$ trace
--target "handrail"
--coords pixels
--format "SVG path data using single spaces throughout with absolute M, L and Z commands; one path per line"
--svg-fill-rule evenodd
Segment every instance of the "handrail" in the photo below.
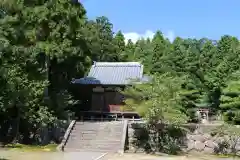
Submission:
M 124 123 L 122 135 L 121 143 L 121 147 L 119 151 L 117 151 L 121 154 L 123 154 L 125 149 L 126 139 L 127 136 L 125 136 L 129 133 L 127 133 L 128 127 L 128 120 L 124 120 L 124 122 L 122 123 Z
M 57 150 L 60 151 L 64 151 L 64 148 L 70 136 L 72 130 L 76 122 L 76 120 L 72 120 L 67 129 L 61 142 L 57 147 Z

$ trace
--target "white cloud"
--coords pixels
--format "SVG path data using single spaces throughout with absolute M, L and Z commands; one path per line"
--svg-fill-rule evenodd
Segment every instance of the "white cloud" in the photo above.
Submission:
M 168 31 L 165 35 L 164 33 L 165 38 L 167 38 L 171 41 L 169 42 L 173 42 L 175 38 L 175 33 L 174 32 L 170 30 L 171 31 Z
M 152 39 L 155 33 L 156 32 L 150 31 L 152 30 L 147 30 L 146 32 L 142 34 L 135 32 L 133 32 L 123 33 L 125 38 L 126 43 L 130 38 L 134 44 L 135 43 L 137 42 L 137 40 L 141 39 L 145 39 L 149 38 Z M 168 31 L 165 35 L 164 33 L 164 37 L 169 39 L 172 43 L 173 39 L 174 41 L 175 35 L 173 31 Z
M 126 42 L 130 39 L 131 39 L 133 43 L 138 42 L 136 41 L 143 38 L 144 39 L 148 38 L 152 39 L 154 35 L 154 32 L 150 30 L 147 30 L 144 34 L 140 34 L 136 32 L 123 33 L 126 40 Z

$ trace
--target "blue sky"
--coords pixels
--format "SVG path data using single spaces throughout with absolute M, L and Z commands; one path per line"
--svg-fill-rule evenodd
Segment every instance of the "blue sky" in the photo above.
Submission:
M 200 38 L 205 37 L 213 39 L 219 39 L 221 35 L 227 34 L 239 37 L 240 39 L 240 0 L 80 0 L 86 9 L 88 17 L 92 19 L 98 16 L 105 16 L 109 18 L 114 27 L 114 31 L 120 30 L 124 33 L 126 38 L 130 38 L 134 40 L 140 37 L 151 37 L 156 30 L 161 30 L 165 36 L 172 40 L 174 37 L 178 36 L 186 38 Z

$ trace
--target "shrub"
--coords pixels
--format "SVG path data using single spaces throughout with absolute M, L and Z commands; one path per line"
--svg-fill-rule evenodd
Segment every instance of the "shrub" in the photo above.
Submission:
M 173 154 L 175 155 L 181 152 L 181 146 L 184 145 L 185 131 L 184 129 L 173 125 L 165 125 L 159 124 L 154 127 L 149 125 L 145 125 L 140 129 L 136 129 L 134 135 L 134 140 L 133 144 L 136 148 L 140 148 L 144 150 L 145 152 L 150 153 L 163 152 L 161 153 Z
M 237 144 L 239 143 L 240 137 L 240 128 L 235 127 L 237 126 L 229 125 L 225 125 L 227 124 L 220 126 L 216 128 L 212 131 L 211 135 L 216 135 L 214 136 L 219 138 L 219 140 L 216 148 L 214 149 L 215 153 L 220 154 L 227 154 L 236 155 L 237 151 Z

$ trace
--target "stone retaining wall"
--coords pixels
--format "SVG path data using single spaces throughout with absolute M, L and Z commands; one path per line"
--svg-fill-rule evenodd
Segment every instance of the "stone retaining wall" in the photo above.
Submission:
M 186 151 L 197 151 L 201 152 L 202 151 L 208 153 L 214 153 L 214 149 L 218 146 L 218 142 L 215 138 L 208 134 L 192 134 L 194 135 L 188 134 L 187 137 L 187 146 Z
M 187 147 L 186 151 L 196 151 L 201 152 L 208 153 L 212 154 L 217 152 L 217 150 L 221 150 L 221 142 L 223 147 L 224 145 L 229 145 L 228 147 L 226 146 L 226 147 L 223 152 L 227 154 L 229 154 L 233 152 L 236 152 L 239 156 L 240 154 L 240 141 L 239 137 L 234 137 L 234 139 L 232 139 L 228 136 L 219 137 L 217 136 L 211 136 L 210 134 L 206 134 L 203 133 L 199 134 L 188 134 L 187 137 Z M 235 151 L 233 151 L 231 149 L 232 147 Z
M 218 136 L 211 136 L 210 131 L 220 125 L 200 125 L 196 126 L 190 126 L 190 132 L 187 132 L 187 133 L 184 139 L 184 145 L 181 146 L 181 150 L 185 152 L 195 151 L 200 152 L 208 153 L 209 154 L 216 153 L 217 150 L 221 149 L 221 146 L 219 146 L 220 143 L 227 142 L 230 146 L 234 146 L 236 150 L 236 153 L 240 155 L 240 138 L 236 141 L 237 140 L 233 141 L 227 136 L 220 137 Z M 144 152 L 144 148 L 136 148 L 133 144 L 134 139 L 135 141 L 135 134 L 140 134 L 143 130 L 143 126 L 139 125 L 136 125 L 136 123 L 129 123 L 128 133 L 129 139 L 129 152 Z M 231 152 L 230 148 L 232 148 L 229 146 L 226 150 L 225 148 L 225 153 L 229 153 Z M 234 145 L 235 142 L 237 142 L 235 146 Z

